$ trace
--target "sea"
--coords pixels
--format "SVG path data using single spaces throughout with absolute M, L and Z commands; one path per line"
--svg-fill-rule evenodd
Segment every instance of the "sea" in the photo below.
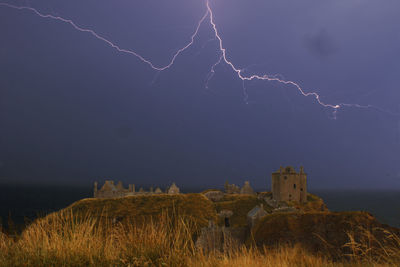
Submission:
M 37 218 L 66 207 L 78 200 L 85 198 L 92 197 L 93 192 L 92 187 L 76 186 L 54 186 L 0 185 L 0 224 L 2 228 L 6 230 L 12 227 L 16 229 L 23 229 L 24 226 L 30 223 Z M 394 191 L 336 190 L 315 190 L 310 192 L 322 198 L 330 211 L 366 211 L 371 213 L 381 222 L 396 227 L 400 227 L 400 191 Z M 203 189 L 197 189 L 190 188 L 189 192 L 199 192 Z

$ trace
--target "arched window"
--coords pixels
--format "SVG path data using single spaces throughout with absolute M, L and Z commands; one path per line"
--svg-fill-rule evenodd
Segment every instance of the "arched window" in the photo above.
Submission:
M 294 183 L 293 188 L 296 189 L 296 184 L 295 185 Z

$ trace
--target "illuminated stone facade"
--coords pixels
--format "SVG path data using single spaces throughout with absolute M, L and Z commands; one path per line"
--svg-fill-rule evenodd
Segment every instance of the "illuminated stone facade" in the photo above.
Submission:
M 300 171 L 298 174 L 293 167 L 289 166 L 285 168 L 280 167 L 279 171 L 272 174 L 272 189 L 273 199 L 277 201 L 292 201 L 296 202 L 303 203 L 307 202 L 307 175 L 304 171 L 303 167 L 300 167 Z

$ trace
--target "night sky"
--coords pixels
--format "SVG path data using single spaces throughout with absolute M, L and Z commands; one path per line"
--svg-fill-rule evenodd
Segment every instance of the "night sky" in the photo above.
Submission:
M 166 185 L 174 180 L 178 185 L 198 187 L 222 186 L 225 180 L 241 185 L 245 179 L 258 188 L 269 188 L 271 172 L 283 165 L 304 166 L 308 176 L 309 189 L 400 189 L 400 93 L 399 89 L 400 5 L 399 0 L 301 0 L 210 0 L 213 15 L 229 59 L 246 74 L 268 74 L 298 83 L 305 91 L 319 93 L 322 102 L 332 104 L 346 103 L 372 105 L 377 108 L 342 107 L 333 115 L 333 109 L 321 106 L 312 96 L 304 98 L 294 86 L 265 81 L 251 81 L 244 84 L 226 63 L 220 63 L 206 89 L 207 75 L 220 56 L 219 44 L 208 18 L 204 21 L 192 46 L 178 56 L 173 67 L 161 72 L 155 71 L 135 57 L 118 51 L 87 33 L 77 31 L 69 24 L 41 17 L 28 10 L 18 10 L 0 5 L 0 182 L 91 185 L 93 181 L 109 178 L 137 184 Z M 112 1 L 96 0 L 38 1 L 7 1 L 12 5 L 33 7 L 42 13 L 70 19 L 83 28 L 91 29 L 125 49 L 135 51 L 158 66 L 167 65 L 176 51 L 188 43 L 199 21 L 207 10 L 205 0 L 120 0 Z

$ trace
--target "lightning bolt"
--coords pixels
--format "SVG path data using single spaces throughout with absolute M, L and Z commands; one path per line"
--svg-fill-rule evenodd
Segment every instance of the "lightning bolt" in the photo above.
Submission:
M 332 104 L 323 102 L 320 96 L 317 92 L 307 92 L 296 82 L 284 79 L 277 75 L 270 75 L 266 74 L 262 75 L 255 74 L 245 75 L 244 73 L 245 69 L 241 69 L 235 66 L 233 62 L 228 58 L 227 51 L 223 44 L 223 40 L 218 29 L 213 11 L 210 5 L 210 0 L 205 0 L 206 6 L 206 11 L 198 23 L 193 34 L 192 34 L 188 43 L 174 53 L 169 63 L 163 66 L 158 66 L 145 57 L 134 51 L 122 48 L 115 43 L 91 29 L 85 28 L 80 26 L 73 21 L 62 17 L 49 14 L 44 14 L 32 7 L 26 6 L 18 6 L 6 3 L 0 3 L 0 6 L 4 6 L 13 9 L 30 11 L 42 18 L 55 20 L 69 24 L 78 31 L 90 34 L 97 39 L 105 43 L 112 48 L 122 53 L 137 57 L 139 60 L 148 65 L 155 71 L 163 71 L 168 69 L 173 66 L 178 56 L 194 44 L 194 42 L 204 21 L 208 18 L 211 27 L 215 35 L 215 39 L 218 43 L 219 55 L 218 60 L 212 65 L 209 73 L 206 78 L 206 88 L 208 88 L 210 80 L 214 77 L 216 71 L 215 69 L 219 64 L 224 63 L 229 66 L 232 70 L 242 82 L 245 99 L 246 104 L 249 97 L 245 86 L 245 82 L 257 80 L 280 83 L 285 85 L 292 86 L 297 89 L 299 93 L 305 97 L 312 97 L 321 106 L 331 109 L 335 118 L 338 111 L 342 108 L 347 107 L 363 109 L 373 109 L 396 116 L 400 116 L 400 114 L 395 113 L 370 105 L 351 104 L 347 103 Z
M 19 10 L 25 10 L 30 11 L 43 18 L 55 20 L 66 23 L 70 25 L 75 29 L 81 32 L 88 33 L 95 37 L 97 39 L 105 43 L 114 49 L 121 53 L 128 54 L 136 57 L 143 62 L 147 64 L 154 70 L 159 71 L 163 71 L 170 68 L 175 62 L 177 57 L 183 52 L 193 45 L 195 37 L 197 36 L 200 28 L 202 24 L 208 16 L 208 10 L 200 20 L 194 32 L 191 37 L 189 42 L 185 46 L 181 48 L 175 53 L 170 61 L 167 65 L 161 66 L 157 66 L 149 60 L 143 56 L 134 51 L 122 48 L 115 43 L 102 36 L 91 29 L 84 28 L 80 26 L 71 20 L 59 16 L 55 16 L 50 14 L 44 14 L 32 7 L 24 6 L 16 6 L 11 4 L 5 3 L 0 3 L 0 6 L 3 6 Z
M 212 66 L 207 82 L 206 86 L 208 87 L 209 82 L 215 74 L 215 67 L 223 61 L 237 74 L 237 77 L 243 81 L 243 88 L 245 97 L 245 101 L 247 104 L 248 96 L 245 84 L 246 81 L 258 80 L 281 83 L 281 84 L 294 86 L 303 96 L 308 97 L 313 97 L 317 102 L 317 103 L 326 108 L 329 108 L 333 110 L 333 117 L 335 120 L 338 110 L 344 107 L 356 108 L 363 109 L 372 109 L 395 116 L 400 116 L 400 114 L 391 112 L 372 105 L 365 105 L 344 103 L 334 104 L 324 103 L 321 99 L 320 95 L 315 92 L 307 92 L 297 83 L 293 81 L 287 80 L 281 78 L 277 75 L 270 75 L 266 74 L 262 75 L 258 75 L 254 74 L 245 76 L 243 73 L 245 69 L 241 69 L 235 66 L 232 61 L 228 60 L 226 49 L 223 45 L 223 40 L 219 33 L 217 26 L 215 22 L 213 11 L 210 5 L 210 0 L 206 0 L 206 5 L 209 15 L 209 21 L 212 27 L 219 44 L 220 56 L 217 62 Z
M 243 82 L 247 81 L 258 80 L 262 80 L 272 82 L 278 82 L 282 84 L 294 86 L 303 96 L 308 97 L 313 97 L 320 105 L 324 107 L 333 109 L 333 113 L 335 117 L 338 110 L 343 107 L 371 108 L 374 107 L 370 105 L 365 106 L 357 104 L 348 104 L 344 103 L 336 104 L 330 104 L 322 102 L 318 93 L 314 92 L 305 92 L 301 86 L 297 83 L 293 81 L 281 79 L 276 76 L 271 76 L 267 74 L 262 75 L 262 76 L 254 74 L 247 76 L 243 74 L 243 69 L 238 68 L 228 59 L 226 49 L 223 45 L 223 41 L 220 35 L 215 21 L 213 12 L 210 6 L 210 1 L 208 0 L 206 2 L 207 9 L 209 13 L 209 20 L 219 44 L 219 49 L 221 53 L 221 57 L 219 59 L 216 64 L 213 65 L 210 73 L 212 73 L 210 80 L 215 72 L 215 67 L 220 64 L 222 60 L 232 69 Z M 246 92 L 245 94 L 247 98 L 248 97 Z

